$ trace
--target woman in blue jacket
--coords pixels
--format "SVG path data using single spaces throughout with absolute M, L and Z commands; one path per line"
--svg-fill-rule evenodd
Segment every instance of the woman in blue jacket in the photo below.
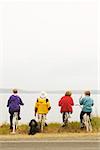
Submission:
M 20 117 L 20 105 L 24 105 L 24 104 L 19 96 L 17 95 L 18 91 L 15 89 L 13 89 L 13 95 L 10 96 L 8 100 L 7 107 L 9 107 L 10 119 L 10 129 L 12 129 L 13 128 L 12 123 L 13 116 L 14 112 L 18 112 L 18 120 L 22 119 Z
M 82 110 L 80 114 L 80 117 L 81 129 L 83 126 L 82 122 L 83 116 L 86 112 L 88 116 L 89 114 L 89 118 L 90 117 L 92 110 L 92 106 L 94 105 L 94 101 L 93 100 L 90 96 L 91 95 L 90 91 L 85 91 L 84 95 L 85 93 L 85 97 L 82 98 L 82 96 L 79 100 L 80 105 L 84 105 L 83 106 Z

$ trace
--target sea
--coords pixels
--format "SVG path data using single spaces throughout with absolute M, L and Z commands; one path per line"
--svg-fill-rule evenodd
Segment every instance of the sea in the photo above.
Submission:
M 26 93 L 19 93 L 19 95 L 24 103 L 24 106 L 21 106 L 21 120 L 18 122 L 21 124 L 28 124 L 31 119 L 36 119 L 37 121 L 37 117 L 34 116 L 34 109 L 35 103 L 39 94 L 40 93 L 32 93 L 34 94 Z M 65 95 L 62 93 L 51 93 L 47 95 L 50 101 L 51 107 L 51 109 L 47 115 L 47 123 L 57 123 L 55 122 L 61 123 L 62 121 L 62 116 L 60 112 L 60 106 L 59 108 L 58 103 L 61 97 Z M 4 93 L 0 93 L 0 124 L 7 123 L 9 123 L 9 114 L 7 106 L 7 102 L 9 98 L 11 95 L 10 93 L 6 94 Z M 72 97 L 74 101 L 73 112 L 71 115 L 71 119 L 70 117 L 69 121 L 79 121 L 80 119 L 80 113 L 82 108 L 80 107 L 79 102 L 80 94 L 73 94 Z M 93 110 L 92 114 L 93 118 L 95 116 L 100 116 L 100 108 L 99 110 L 100 102 L 100 94 L 95 94 L 90 96 L 93 98 L 94 102 Z

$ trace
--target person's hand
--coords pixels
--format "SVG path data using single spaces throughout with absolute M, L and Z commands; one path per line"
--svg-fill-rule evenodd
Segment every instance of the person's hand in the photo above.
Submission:
M 48 110 L 49 112 L 51 109 L 51 107 L 49 107 Z

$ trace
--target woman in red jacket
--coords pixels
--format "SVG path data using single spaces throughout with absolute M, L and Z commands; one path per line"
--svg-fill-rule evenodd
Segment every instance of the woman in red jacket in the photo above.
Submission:
M 71 98 L 72 92 L 70 91 L 68 91 L 64 94 L 66 95 L 62 97 L 59 102 L 59 106 L 61 106 L 61 110 L 60 111 L 62 114 L 63 123 L 64 123 L 65 117 L 65 113 L 68 112 L 69 114 L 73 112 L 72 105 L 73 107 L 74 103 L 72 97 Z M 63 124 L 63 126 L 64 126 L 64 125 Z

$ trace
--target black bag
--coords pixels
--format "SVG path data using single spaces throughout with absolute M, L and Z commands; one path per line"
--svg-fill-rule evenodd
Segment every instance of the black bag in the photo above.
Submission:
M 29 131 L 29 135 L 33 135 L 37 133 L 38 132 L 39 132 L 38 124 L 35 119 L 32 119 L 29 123 L 30 130 Z

